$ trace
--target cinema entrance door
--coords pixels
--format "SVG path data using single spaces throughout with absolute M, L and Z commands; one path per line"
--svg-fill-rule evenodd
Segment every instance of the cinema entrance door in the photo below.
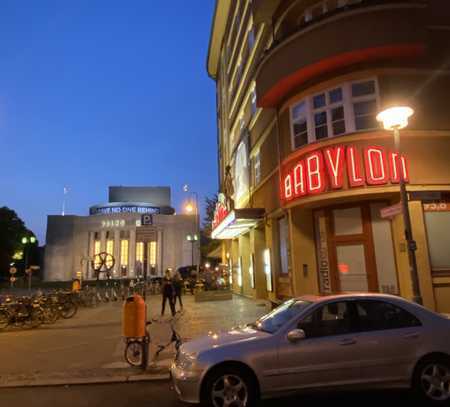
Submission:
M 381 292 L 395 294 L 399 292 L 392 234 L 390 221 L 380 217 L 380 209 L 386 206 L 385 202 L 375 202 L 350 203 L 349 204 L 319 209 L 314 211 L 315 238 L 318 264 L 320 292 L 324 294 L 340 292 L 353 292 L 360 291 Z

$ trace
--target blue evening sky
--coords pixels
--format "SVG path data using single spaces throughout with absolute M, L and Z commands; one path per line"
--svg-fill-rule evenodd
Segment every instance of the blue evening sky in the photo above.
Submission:
M 69 185 L 67 213 L 85 215 L 90 205 L 107 201 L 107 186 L 112 185 L 167 185 L 172 187 L 172 203 L 179 211 L 184 197 L 182 187 L 185 182 L 203 198 L 217 191 L 215 92 L 214 82 L 207 76 L 205 67 L 214 0 L 131 0 L 1 0 L 0 9 L 0 205 L 15 209 L 44 244 L 47 215 L 61 213 L 64 186 Z

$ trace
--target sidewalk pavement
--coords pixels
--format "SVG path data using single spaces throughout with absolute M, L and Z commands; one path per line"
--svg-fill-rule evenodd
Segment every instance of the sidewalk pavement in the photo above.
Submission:
M 153 360 L 158 345 L 169 342 L 171 335 L 169 315 L 160 317 L 161 296 L 152 296 L 147 300 L 148 318 L 156 321 L 149 326 L 151 341 L 150 351 L 151 359 L 148 369 L 144 372 L 137 368 L 131 368 L 124 360 L 125 343 L 121 334 L 122 302 L 104 304 L 94 309 L 81 309 L 73 319 L 59 321 L 54 325 L 47 325 L 35 330 L 13 330 L 0 333 L 0 387 L 13 387 L 46 385 L 127 382 L 145 380 L 167 379 L 169 367 L 175 353 L 173 344 L 161 353 L 157 360 Z M 196 303 L 191 295 L 183 296 L 184 310 L 173 324 L 184 340 L 194 338 L 212 331 L 227 329 L 240 324 L 253 321 L 269 310 L 269 305 L 263 301 L 254 301 L 237 295 L 228 301 L 206 302 Z

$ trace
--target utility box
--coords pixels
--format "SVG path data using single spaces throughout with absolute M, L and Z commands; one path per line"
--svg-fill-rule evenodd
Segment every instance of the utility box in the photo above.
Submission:
M 140 295 L 135 294 L 127 298 L 123 306 L 123 337 L 133 337 L 137 338 L 146 336 L 146 303 Z

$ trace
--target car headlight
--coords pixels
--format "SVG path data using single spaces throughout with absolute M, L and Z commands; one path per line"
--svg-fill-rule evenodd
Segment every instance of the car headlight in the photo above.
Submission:
M 193 370 L 197 361 L 198 353 L 188 353 L 180 352 L 177 356 L 176 360 L 176 364 L 178 368 L 185 370 Z

